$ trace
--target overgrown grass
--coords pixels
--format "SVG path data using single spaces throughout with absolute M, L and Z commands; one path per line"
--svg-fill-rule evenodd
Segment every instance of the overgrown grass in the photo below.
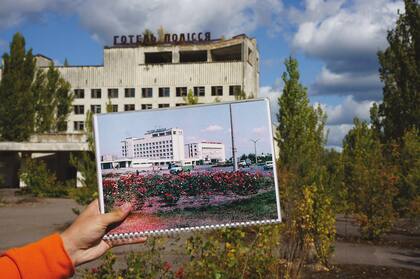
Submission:
M 221 205 L 206 206 L 195 208 L 174 209 L 173 211 L 167 212 L 162 212 L 158 213 L 158 217 L 183 217 L 188 219 L 191 218 L 210 218 L 219 219 L 228 214 L 239 221 L 248 219 L 252 220 L 259 219 L 273 219 L 277 218 L 277 211 L 275 190 L 259 194 L 258 194 L 248 199 L 244 199 Z

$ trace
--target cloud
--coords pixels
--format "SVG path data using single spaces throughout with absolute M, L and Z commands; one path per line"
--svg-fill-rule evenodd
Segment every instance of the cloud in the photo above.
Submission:
M 259 127 L 253 128 L 252 132 L 258 135 L 262 135 L 267 132 L 267 128 L 264 126 Z
M 281 95 L 282 89 L 276 86 L 275 87 L 269 86 L 262 86 L 264 87 L 260 87 L 259 96 L 260 97 L 265 97 L 269 99 L 270 103 L 271 116 L 272 120 L 273 123 L 277 123 L 277 114 L 279 111 L 278 99 Z
M 398 16 L 397 10 L 403 10 L 404 6 L 402 1 L 382 0 L 376 0 L 366 1 L 362 0 L 346 1 L 335 1 L 307 0 L 304 11 L 299 11 L 295 9 L 290 10 L 289 15 L 294 16 L 297 26 L 297 30 L 292 39 L 292 45 L 296 48 L 302 50 L 306 55 L 320 59 L 326 64 L 312 88 L 315 94 L 324 95 L 353 95 L 357 100 L 372 99 L 378 99 L 381 94 L 381 85 L 379 81 L 377 51 L 384 49 L 387 45 L 386 37 L 387 31 L 393 27 Z
M 204 129 L 201 130 L 201 132 L 218 132 L 223 130 L 223 127 L 220 126 L 216 124 L 211 124 L 213 125 L 210 125 Z
M 328 137 L 327 146 L 332 147 L 341 147 L 342 145 L 342 141 L 346 134 L 353 128 L 353 124 L 341 124 L 339 125 L 327 125 L 326 128 L 328 132 Z
M 73 11 L 78 4 L 81 0 L 70 1 L 64 0 L 21 0 L 17 1 L 13 0 L 2 0 L 0 3 L 0 29 L 3 29 L 18 25 L 24 22 L 24 21 L 39 20 L 43 18 L 45 12 L 52 11 L 62 13 L 62 12 Z
M 324 67 L 314 83 L 311 87 L 310 94 L 313 95 L 333 95 L 344 96 L 351 95 L 357 100 L 379 100 L 382 96 L 382 84 L 379 79 L 379 75 L 375 72 L 371 73 L 347 72 L 343 73 L 334 73 Z
M 355 117 L 357 117 L 360 119 L 369 121 L 370 117 L 370 109 L 374 101 L 364 101 L 358 102 L 354 100 L 351 96 L 347 96 L 342 103 L 335 106 L 327 105 L 322 103 L 321 106 L 326 113 L 328 117 L 327 124 L 331 125 L 348 124 L 352 124 Z

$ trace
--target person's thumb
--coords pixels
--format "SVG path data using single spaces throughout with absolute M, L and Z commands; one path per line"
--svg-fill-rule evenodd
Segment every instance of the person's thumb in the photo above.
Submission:
M 121 206 L 117 208 L 115 208 L 112 212 L 108 213 L 102 215 L 101 218 L 104 224 L 108 226 L 108 225 L 119 222 L 123 221 L 128 215 L 132 209 L 132 204 L 130 203 L 126 203 Z

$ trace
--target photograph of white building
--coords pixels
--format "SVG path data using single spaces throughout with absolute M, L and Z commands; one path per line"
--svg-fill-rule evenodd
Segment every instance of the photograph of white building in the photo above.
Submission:
M 185 145 L 186 158 L 192 159 L 201 163 L 218 162 L 222 162 L 226 161 L 225 146 L 222 142 L 217 142 L 204 141 L 196 143 L 190 143 Z
M 127 158 L 136 158 L 148 160 L 150 163 L 162 165 L 180 161 L 180 162 L 184 161 L 184 143 L 183 130 L 178 128 L 170 128 L 168 129 L 158 129 L 147 131 L 142 138 L 129 137 L 122 140 L 121 143 L 121 156 Z

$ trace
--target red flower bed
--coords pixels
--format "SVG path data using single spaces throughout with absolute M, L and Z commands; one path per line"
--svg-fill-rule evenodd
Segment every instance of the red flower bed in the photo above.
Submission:
M 134 202 L 136 210 L 140 210 L 143 206 L 148 197 L 158 196 L 162 202 L 169 206 L 175 205 L 182 195 L 189 196 L 194 196 L 207 197 L 218 194 L 225 194 L 229 192 L 239 195 L 244 196 L 255 194 L 261 189 L 266 189 L 274 185 L 272 174 L 266 175 L 259 173 L 238 172 L 212 172 L 195 174 L 183 173 L 176 175 L 167 174 L 161 175 L 155 175 L 151 174 L 147 175 L 135 174 L 122 175 L 118 178 L 113 178 L 113 176 L 107 176 L 103 178 L 103 184 L 105 203 L 108 208 L 121 203 L 129 201 Z

